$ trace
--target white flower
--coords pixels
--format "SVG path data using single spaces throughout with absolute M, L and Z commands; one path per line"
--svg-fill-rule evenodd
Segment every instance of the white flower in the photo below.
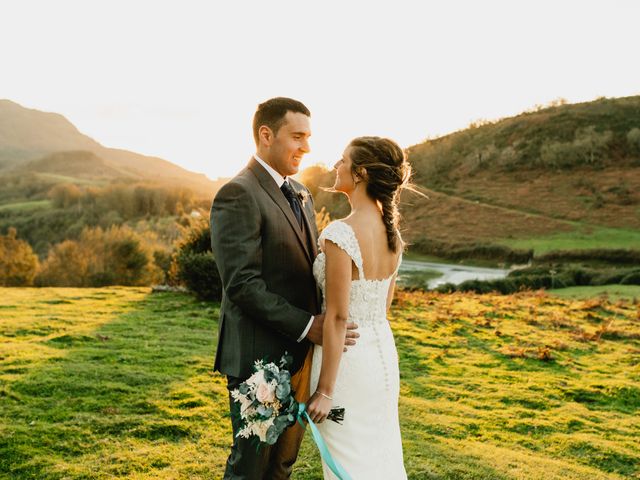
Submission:
M 273 416 L 267 420 L 256 422 L 252 425 L 252 429 L 253 433 L 259 437 L 262 442 L 266 442 L 266 437 L 268 429 L 273 425 L 274 420 Z
M 297 191 L 297 195 L 299 200 L 302 204 L 304 207 L 304 205 L 307 201 L 309 196 L 308 192 L 306 190 L 302 190 L 298 192 Z
M 262 383 L 258 385 L 256 392 L 256 398 L 259 402 L 264 403 L 272 403 L 275 399 L 275 386 L 271 383 Z
M 263 370 L 258 370 L 247 379 L 246 382 L 249 385 L 255 387 L 259 386 L 261 384 L 266 383 Z

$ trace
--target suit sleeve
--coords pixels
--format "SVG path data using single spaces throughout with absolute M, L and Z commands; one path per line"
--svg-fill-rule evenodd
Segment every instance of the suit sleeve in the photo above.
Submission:
M 227 184 L 218 192 L 213 203 L 210 216 L 212 249 L 219 270 L 226 296 L 234 304 L 248 317 L 263 324 L 296 341 L 306 327 L 311 314 L 290 304 L 281 296 L 269 291 L 262 275 L 262 262 L 261 219 L 260 211 L 252 195 L 239 183 L 232 182 Z

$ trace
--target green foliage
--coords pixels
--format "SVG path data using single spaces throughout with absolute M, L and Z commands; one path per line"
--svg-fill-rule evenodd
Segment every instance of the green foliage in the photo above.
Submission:
M 17 238 L 17 232 L 15 228 L 10 228 L 6 236 L 0 235 L 0 286 L 28 286 L 32 284 L 39 266 L 38 257 L 34 254 L 30 245 L 25 241 Z
M 628 132 L 626 137 L 630 150 L 633 154 L 640 155 L 640 128 L 634 127 Z
M 183 282 L 189 290 L 202 299 L 219 301 L 222 297 L 222 283 L 211 248 L 211 234 L 208 220 L 202 220 L 187 231 L 183 239 L 179 244 L 175 253 L 173 270 L 178 281 Z
M 566 262 L 578 262 L 582 261 L 599 262 L 622 265 L 640 265 L 640 250 L 626 249 L 612 249 L 598 248 L 596 249 L 551 251 L 540 255 L 536 255 L 534 259 L 535 263 Z
M 185 252 L 177 255 L 177 262 L 179 266 L 179 279 L 183 281 L 188 289 L 200 298 L 204 300 L 214 300 L 219 301 L 222 296 L 222 283 L 218 271 L 217 266 L 212 253 L 193 253 Z
M 568 263 L 537 265 L 512 271 L 506 278 L 493 280 L 469 280 L 456 285 L 448 283 L 437 287 L 436 291 L 450 293 L 455 291 L 483 293 L 498 292 L 502 294 L 510 294 L 525 290 L 552 289 L 580 286 L 590 286 L 624 284 L 640 285 L 640 268 L 634 267 L 619 268 L 590 266 Z
M 67 183 L 43 183 L 40 176 L 31 176 L 29 181 L 22 181 L 13 177 L 0 178 L 8 181 L 8 192 L 3 188 L 0 194 L 0 200 L 3 193 L 16 200 L 27 198 L 39 207 L 34 209 L 20 208 L 0 208 L 0 233 L 14 226 L 41 257 L 45 257 L 52 245 L 68 239 L 77 240 L 85 227 L 99 227 L 106 229 L 113 225 L 121 225 L 126 222 L 133 223 L 146 219 L 160 218 L 168 216 L 180 217 L 189 214 L 193 210 L 202 210 L 210 208 L 210 200 L 197 196 L 188 188 L 169 187 L 158 184 L 130 182 L 126 183 L 121 182 L 103 186 L 79 186 Z M 50 198 L 51 204 L 42 204 L 44 198 Z
M 640 96 L 615 99 L 601 99 L 593 102 L 571 105 L 558 105 L 490 123 L 486 123 L 414 146 L 409 149 L 409 159 L 415 168 L 417 181 L 428 186 L 441 187 L 467 175 L 488 169 L 523 170 L 544 166 L 555 168 L 574 168 L 580 166 L 601 166 L 614 163 L 618 165 L 631 161 L 640 154 L 640 133 L 636 132 L 640 123 Z
M 128 228 L 115 226 L 105 230 L 98 227 L 94 229 L 84 228 L 78 241 L 68 240 L 55 245 L 44 262 L 37 278 L 38 286 L 93 286 L 118 285 L 148 285 L 157 281 L 162 277 L 159 268 L 153 263 L 150 251 L 144 247 L 140 236 Z
M 411 245 L 411 251 L 426 255 L 431 255 L 443 259 L 456 260 L 477 259 L 493 261 L 497 263 L 518 264 L 524 264 L 529 262 L 533 256 L 533 250 L 518 250 L 510 248 L 506 246 L 493 244 L 462 244 L 442 242 L 422 237 L 414 241 Z
M 63 183 L 55 186 L 48 192 L 52 202 L 52 206 L 56 208 L 68 208 L 78 204 L 82 196 L 82 190 L 73 184 Z

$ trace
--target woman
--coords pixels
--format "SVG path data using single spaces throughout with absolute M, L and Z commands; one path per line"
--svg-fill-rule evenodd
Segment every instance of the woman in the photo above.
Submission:
M 376 137 L 360 137 L 352 141 L 334 167 L 337 171 L 334 190 L 346 194 L 351 205 L 351 214 L 344 219 L 332 222 L 320 235 L 319 244 L 321 251 L 314 264 L 314 274 L 324 293 L 326 313 L 323 330 L 323 346 L 315 346 L 311 377 L 311 397 L 308 403 L 308 414 L 317 423 L 332 455 L 354 479 L 406 479 L 398 417 L 399 375 L 397 351 L 386 315 L 391 303 L 403 245 L 397 229 L 399 193 L 410 177 L 410 169 L 402 149 L 392 140 Z M 347 321 L 357 322 L 360 336 L 356 345 L 343 352 Z M 345 419 L 342 425 L 324 421 L 332 406 L 345 407 Z M 336 478 L 323 463 L 324 479 Z

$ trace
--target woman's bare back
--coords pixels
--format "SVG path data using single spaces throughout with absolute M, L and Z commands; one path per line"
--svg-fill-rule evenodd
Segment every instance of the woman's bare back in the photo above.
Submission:
M 358 242 L 360 249 L 363 263 L 364 277 L 368 280 L 381 280 L 386 279 L 393 275 L 397 268 L 400 257 L 401 249 L 401 245 L 395 253 L 389 249 L 386 230 L 381 217 L 377 215 L 354 213 L 342 221 L 349 225 L 353 230 Z M 352 267 L 352 279 L 358 279 L 358 272 L 354 264 Z

